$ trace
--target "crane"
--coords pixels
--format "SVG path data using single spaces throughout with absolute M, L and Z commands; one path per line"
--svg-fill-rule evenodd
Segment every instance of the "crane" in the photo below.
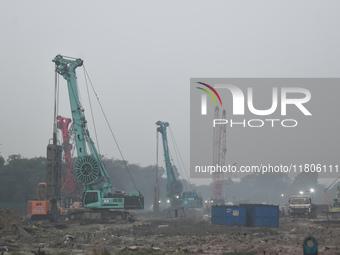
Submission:
M 164 155 L 166 168 L 167 178 L 167 188 L 169 200 L 172 207 L 190 208 L 201 207 L 203 206 L 202 201 L 202 197 L 197 194 L 196 191 L 189 191 L 183 192 L 183 188 L 182 181 L 178 180 L 171 163 L 169 152 L 167 136 L 166 128 L 170 125 L 168 122 L 157 121 L 155 125 L 158 125 L 157 130 L 162 136 Z
M 227 149 L 226 148 L 226 125 L 220 125 L 214 128 L 213 133 L 213 165 L 218 165 L 222 166 L 225 165 L 225 158 Z M 213 175 L 213 191 L 212 198 L 210 202 L 214 204 L 224 204 L 223 192 L 224 184 L 224 176 L 223 172 L 214 172 Z M 219 107 L 216 105 L 214 113 L 214 118 L 217 119 L 219 118 Z M 225 108 L 222 112 L 222 119 L 226 119 L 226 111 Z
M 89 210 L 70 212 L 69 219 L 74 220 L 80 219 L 81 220 L 104 220 L 119 219 L 128 220 L 131 216 L 128 211 L 122 211 L 129 209 L 144 209 L 144 197 L 139 191 L 135 190 L 131 191 L 128 196 L 124 193 L 120 192 L 111 193 L 112 185 L 105 167 L 91 137 L 88 129 L 83 107 L 80 102 L 76 73 L 76 68 L 83 65 L 83 60 L 79 59 L 72 59 L 66 58 L 58 54 L 52 61 L 55 63 L 55 71 L 64 78 L 67 82 L 75 136 L 77 159 L 73 169 L 75 176 L 82 184 L 84 194 L 82 202 L 84 207 Z M 119 210 L 109 210 L 111 209 L 121 209 Z
M 71 157 L 71 152 L 72 146 L 70 142 L 70 137 L 69 126 L 71 122 L 71 118 L 66 118 L 61 116 L 57 116 L 57 127 L 61 130 L 63 138 L 63 142 L 62 146 L 63 146 L 65 160 L 66 170 L 66 176 L 62 189 L 66 194 L 66 199 L 78 200 L 80 196 L 79 191 L 78 193 L 77 188 L 78 184 L 73 174 L 72 173 L 73 163 Z

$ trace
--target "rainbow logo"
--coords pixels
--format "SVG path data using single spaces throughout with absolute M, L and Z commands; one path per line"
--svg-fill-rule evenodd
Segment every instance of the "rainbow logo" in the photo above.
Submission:
M 207 84 L 201 82 L 197 82 L 197 83 L 207 87 L 208 88 L 212 91 L 214 92 L 214 93 L 217 97 L 218 98 L 221 105 L 222 107 L 222 102 L 220 97 L 216 90 L 211 86 Z M 199 87 L 196 88 L 204 91 L 205 91 L 213 100 L 215 104 L 215 106 L 217 105 L 216 101 L 214 97 L 211 92 L 206 89 Z

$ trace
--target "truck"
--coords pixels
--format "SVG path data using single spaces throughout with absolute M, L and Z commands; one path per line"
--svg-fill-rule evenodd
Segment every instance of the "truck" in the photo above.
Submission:
M 338 186 L 336 190 L 336 196 L 333 200 L 333 203 L 329 204 L 329 209 L 327 213 L 327 216 L 328 220 L 340 220 L 340 186 Z
M 296 217 L 315 218 L 316 216 L 316 205 L 312 203 L 312 200 L 310 196 L 306 195 L 292 195 L 289 200 L 289 204 L 288 211 L 291 218 Z
M 333 200 L 333 203 L 331 204 L 330 205 L 329 211 L 331 212 L 340 213 L 340 186 L 338 186 L 336 190 L 336 196 Z
M 183 191 L 183 185 L 181 181 L 177 177 L 172 166 L 170 158 L 168 143 L 166 128 L 169 126 L 169 122 L 156 121 L 157 128 L 157 132 L 161 133 L 162 137 L 164 154 L 166 170 L 167 178 L 167 197 L 169 198 L 171 207 L 174 208 L 203 208 L 203 201 L 201 196 L 194 190 L 190 191 Z
M 115 220 L 133 220 L 133 214 L 130 214 L 129 210 L 133 210 L 144 209 L 144 196 L 136 189 L 128 193 L 120 191 L 114 191 L 108 174 L 105 166 L 90 135 L 87 125 L 87 121 L 85 117 L 84 110 L 81 104 L 78 88 L 76 73 L 76 68 L 83 66 L 83 60 L 65 57 L 58 54 L 52 61 L 55 63 L 55 72 L 64 78 L 67 82 L 70 103 L 74 130 L 74 134 L 76 145 L 77 159 L 73 167 L 74 176 L 81 182 L 83 190 L 82 204 L 86 210 L 77 210 L 72 212 L 68 215 L 70 220 L 89 221 L 97 222 Z M 57 80 L 56 87 L 58 87 Z

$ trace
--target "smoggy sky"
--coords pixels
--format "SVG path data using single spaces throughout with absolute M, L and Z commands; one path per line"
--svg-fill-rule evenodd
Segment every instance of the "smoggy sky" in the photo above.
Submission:
M 0 1 L 0 28 L 1 34 L 0 61 L 0 100 L 1 114 L 0 153 L 6 159 L 11 154 L 20 154 L 26 158 L 46 156 L 46 147 L 52 135 L 53 123 L 55 75 L 52 59 L 58 54 L 82 59 L 126 160 L 144 166 L 156 163 L 156 120 L 169 122 L 185 165 L 189 169 L 190 131 L 189 90 L 190 78 L 197 77 L 217 78 L 222 77 L 271 77 L 275 78 L 282 77 L 339 77 L 340 64 L 340 30 L 339 1 L 267 1 L 261 0 L 237 1 L 87 1 L 20 1 Z M 122 159 L 94 97 L 92 103 L 101 155 Z M 77 68 L 79 90 L 92 137 L 95 138 L 84 78 L 83 68 Z M 71 117 L 66 81 L 60 78 L 59 115 Z M 160 152 L 160 164 L 164 163 Z

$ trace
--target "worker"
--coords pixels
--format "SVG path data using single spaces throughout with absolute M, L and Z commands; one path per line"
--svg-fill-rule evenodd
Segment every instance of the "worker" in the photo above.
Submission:
M 285 215 L 284 206 L 282 206 L 281 209 L 281 216 L 284 217 Z

